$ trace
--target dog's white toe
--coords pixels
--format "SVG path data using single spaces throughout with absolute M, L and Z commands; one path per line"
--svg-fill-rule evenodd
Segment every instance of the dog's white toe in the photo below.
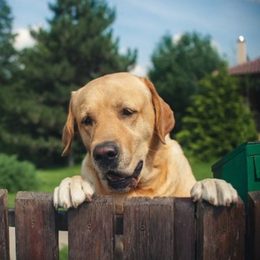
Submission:
M 85 201 L 90 201 L 94 193 L 94 190 L 92 185 L 86 181 L 80 176 L 73 176 L 73 177 L 62 180 L 59 186 L 55 188 L 53 197 L 53 201 L 55 208 L 62 207 L 66 209 L 72 207 L 77 207 Z
M 191 197 L 192 197 L 194 201 L 204 200 L 216 206 L 229 206 L 233 203 L 236 203 L 238 199 L 238 195 L 235 189 L 230 184 L 223 180 L 217 179 L 206 179 L 196 183 L 191 190 Z

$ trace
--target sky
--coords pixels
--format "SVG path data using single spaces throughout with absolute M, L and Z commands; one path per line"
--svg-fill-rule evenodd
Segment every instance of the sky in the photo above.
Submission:
M 119 38 L 120 51 L 124 53 L 128 48 L 137 49 L 138 53 L 137 65 L 135 69 L 136 74 L 145 75 L 151 66 L 150 58 L 153 52 L 158 45 L 162 37 L 166 34 L 172 35 L 173 39 L 178 39 L 184 32 L 197 32 L 203 35 L 210 35 L 212 39 L 212 43 L 218 50 L 221 55 L 226 58 L 231 66 L 236 65 L 236 42 L 239 36 L 243 35 L 246 40 L 248 57 L 252 60 L 260 57 L 260 0 L 107 0 L 110 7 L 115 8 L 116 12 L 116 19 L 112 27 L 113 28 L 114 36 Z M 19 49 L 28 46 L 32 46 L 34 43 L 29 34 L 29 28 L 48 27 L 47 18 L 51 18 L 52 14 L 48 8 L 48 3 L 51 0 L 7 0 L 12 10 L 14 18 L 13 28 L 18 35 L 15 46 Z

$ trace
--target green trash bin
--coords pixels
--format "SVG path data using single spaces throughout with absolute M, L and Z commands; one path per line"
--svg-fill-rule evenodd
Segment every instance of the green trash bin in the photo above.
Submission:
M 234 188 L 238 191 L 239 195 L 247 205 L 248 192 L 260 190 L 260 142 L 248 142 L 241 145 L 214 164 L 212 167 L 213 174 L 215 178 L 223 179 L 232 184 Z

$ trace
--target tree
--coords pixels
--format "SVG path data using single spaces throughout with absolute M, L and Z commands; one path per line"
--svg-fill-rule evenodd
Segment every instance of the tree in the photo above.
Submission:
M 224 60 L 219 55 L 216 49 L 212 45 L 210 36 L 202 36 L 197 33 L 184 33 L 178 41 L 174 41 L 170 35 L 164 36 L 152 56 L 152 67 L 149 73 L 149 76 L 156 86 L 160 94 L 167 103 L 171 106 L 175 113 L 176 121 L 176 131 L 178 132 L 181 128 L 181 118 L 186 114 L 186 109 L 191 103 L 190 97 L 198 91 L 198 82 L 206 75 L 216 70 L 225 64 Z
M 244 100 L 240 95 L 236 80 L 228 75 L 227 69 L 221 69 L 218 73 L 207 76 L 199 83 L 200 89 L 199 93 L 193 96 L 191 105 L 187 110 L 188 114 L 183 119 L 183 130 L 177 134 L 177 139 L 198 158 L 205 160 L 211 158 L 223 156 L 241 143 L 248 141 L 256 140 L 257 134 L 255 125 L 252 114 Z
M 9 110 L 11 102 L 14 102 L 12 93 L 16 92 L 15 91 L 15 87 L 13 83 L 16 76 L 18 72 L 17 57 L 17 53 L 13 46 L 15 36 L 12 32 L 12 25 L 13 19 L 10 8 L 5 0 L 0 0 L 0 115 L 1 113 L 0 122 L 0 146 L 1 152 L 6 152 L 7 145 L 8 141 L 7 135 L 9 135 L 9 129 L 8 125 L 13 124 L 8 116 L 6 115 L 13 110 Z
M 115 18 L 115 13 L 104 1 L 86 0 L 79 1 L 75 0 L 58 0 L 48 5 L 53 14 L 49 21 L 49 29 L 32 30 L 31 33 L 36 42 L 34 47 L 22 51 L 20 60 L 22 69 L 17 95 L 19 102 L 12 110 L 12 114 L 9 114 L 10 118 L 17 118 L 16 123 L 18 127 L 12 128 L 7 138 L 10 142 L 9 148 L 14 149 L 24 159 L 30 159 L 41 166 L 47 166 L 61 162 L 60 155 L 62 150 L 61 143 L 61 133 L 66 117 L 70 95 L 71 91 L 79 88 L 95 77 L 111 72 L 128 70 L 134 64 L 137 52 L 129 50 L 125 55 L 119 54 L 119 40 L 113 38 L 111 26 Z
M 12 17 L 10 8 L 5 0 L 0 0 L 0 84 L 1 88 L 9 83 L 12 77 L 15 70 L 16 70 L 15 61 L 16 52 L 13 46 L 13 41 L 14 43 L 15 36 L 12 32 L 12 27 L 13 17 Z

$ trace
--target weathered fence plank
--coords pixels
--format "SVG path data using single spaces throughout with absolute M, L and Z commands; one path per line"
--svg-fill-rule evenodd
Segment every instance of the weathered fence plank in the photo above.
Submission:
M 149 234 L 150 252 L 150 259 L 173 259 L 174 255 L 174 198 L 164 198 L 163 200 L 160 198 L 154 198 L 150 203 L 150 219 L 149 226 L 150 230 Z M 158 238 L 158 233 L 160 235 Z
M 15 215 L 16 235 L 16 251 L 18 260 L 29 259 L 40 260 L 47 259 L 45 260 L 57 259 L 59 258 L 58 251 L 58 233 L 55 224 L 55 211 L 53 207 L 52 198 L 51 194 L 44 193 L 22 192 L 18 192 L 16 199 Z
M 256 192 L 250 192 L 249 195 L 249 204 L 248 225 L 248 235 L 249 239 L 248 243 L 249 253 L 249 258 L 253 260 L 259 260 L 260 258 L 260 191 Z
M 127 200 L 125 204 L 124 213 L 124 229 L 123 233 L 124 241 L 124 259 L 174 259 L 174 198 L 157 199 L 137 198 L 135 199 Z
M 80 206 L 76 209 L 69 210 L 68 215 L 69 249 L 69 259 L 73 260 L 90 259 L 103 259 L 101 260 L 113 259 L 113 233 L 114 229 L 113 224 L 113 200 L 109 197 L 97 198 L 92 202 L 90 203 L 85 203 Z
M 197 260 L 217 260 L 224 259 L 237 260 L 244 259 L 245 249 L 244 241 L 245 239 L 245 218 L 244 205 L 240 200 L 237 204 L 230 207 L 215 207 L 207 203 L 203 202 L 198 203 L 197 208 L 197 255 Z
M 195 212 L 195 205 L 193 201 L 189 198 L 175 198 L 174 209 L 174 234 L 175 238 L 174 243 L 174 260 L 195 260 L 196 231 Z
M 7 199 L 7 191 L 5 190 L 0 190 L 0 259 L 3 260 L 8 260 L 9 258 L 9 235 L 8 218 Z
M 141 199 L 137 200 L 133 199 L 127 201 L 125 205 L 124 212 L 124 227 L 123 231 L 124 237 L 124 259 L 149 259 L 149 214 L 146 213 L 149 212 L 149 199 Z

